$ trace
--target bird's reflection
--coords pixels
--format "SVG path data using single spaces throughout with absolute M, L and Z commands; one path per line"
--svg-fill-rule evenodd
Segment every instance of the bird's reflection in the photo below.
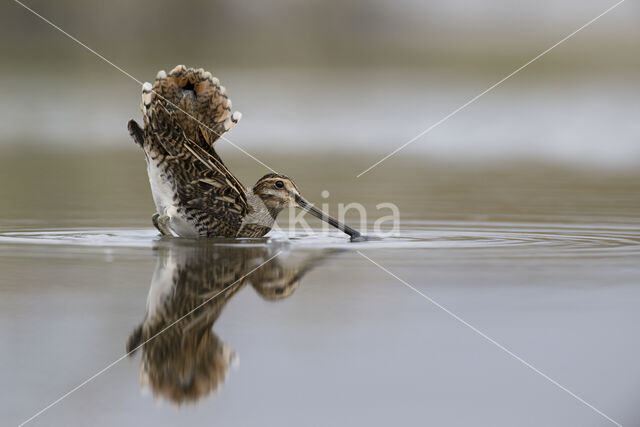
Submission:
M 235 351 L 219 338 L 213 330 L 213 325 L 229 300 L 248 284 L 264 299 L 277 300 L 286 298 L 292 294 L 305 274 L 329 255 L 328 250 L 294 263 L 282 254 L 270 259 L 280 252 L 278 248 L 234 244 L 224 245 L 173 240 L 160 242 L 156 266 L 148 296 L 146 313 L 143 322 L 133 330 L 128 339 L 127 350 L 131 355 L 141 347 L 141 380 L 143 387 L 149 387 L 155 396 L 179 404 L 197 401 L 219 388 L 224 382 L 229 368 L 236 359 Z

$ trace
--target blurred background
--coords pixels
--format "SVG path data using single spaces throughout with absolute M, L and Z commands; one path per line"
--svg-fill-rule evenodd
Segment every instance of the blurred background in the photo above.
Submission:
M 624 210 L 624 220 L 635 220 L 640 202 L 640 103 L 636 100 L 640 87 L 640 5 L 629 1 L 622 4 L 356 181 L 356 175 L 616 3 L 608 1 L 416 1 L 307 0 L 150 2 L 52 1 L 30 0 L 27 5 L 141 81 L 153 80 L 159 69 L 169 70 L 178 64 L 205 68 L 220 78 L 244 120 L 226 136 L 277 171 L 291 175 L 311 200 L 319 201 L 321 190 L 331 190 L 330 203 L 358 201 L 373 209 L 375 202 L 392 201 L 400 206 L 404 219 L 531 219 L 531 212 L 550 219 L 573 220 L 577 214 L 613 221 Z M 10 201 L 0 213 L 9 226 L 37 221 L 52 225 L 91 223 L 105 225 L 148 225 L 148 213 L 153 210 L 142 154 L 127 134 L 126 123 L 131 117 L 140 120 L 140 85 L 13 1 L 1 6 L 0 53 L 5 65 L 0 72 L 0 197 Z M 248 186 L 268 170 L 223 140 L 216 146 L 230 168 Z
M 615 1 L 402 0 L 398 1 L 369 0 L 171 1 L 54 1 L 30 0 L 24 3 L 142 81 L 152 80 L 159 69 L 169 70 L 180 63 L 209 70 L 225 84 L 236 109 L 245 114 L 242 123 L 227 136 L 254 154 L 277 151 L 303 155 L 310 151 L 359 153 L 374 160 L 385 155 L 613 5 Z M 388 165 L 408 159 L 499 160 L 522 158 L 567 163 L 580 166 L 617 168 L 637 165 L 640 160 L 640 105 L 636 100 L 640 85 L 640 5 L 627 1 L 398 154 Z M 112 149 L 133 148 L 125 127 L 128 118 L 139 117 L 139 85 L 12 1 L 3 3 L 0 54 L 5 65 L 0 72 L 0 150 L 28 146 L 51 149 Z M 372 163 L 364 159 L 353 161 L 354 175 Z M 223 142 L 221 149 L 234 157 L 238 152 Z

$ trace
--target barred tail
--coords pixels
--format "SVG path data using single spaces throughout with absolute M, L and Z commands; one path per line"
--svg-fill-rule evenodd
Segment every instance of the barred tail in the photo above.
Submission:
M 211 145 L 224 133 L 232 128 L 240 119 L 242 115 L 238 112 L 231 113 L 232 104 L 226 93 L 226 89 L 220 83 L 218 79 L 202 69 L 187 68 L 183 65 L 179 65 L 168 74 L 164 71 L 158 71 L 154 84 L 147 83 L 143 84 L 142 99 L 142 108 L 146 127 L 148 125 L 156 126 L 160 129 L 168 124 L 164 122 L 168 115 L 172 118 L 172 122 L 180 127 L 186 137 L 202 146 Z

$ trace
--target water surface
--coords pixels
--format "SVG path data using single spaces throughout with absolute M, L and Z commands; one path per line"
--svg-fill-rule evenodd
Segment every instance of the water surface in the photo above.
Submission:
M 32 425 L 164 425 L 210 423 L 220 425 L 385 425 L 604 426 L 612 423 L 527 367 L 362 256 L 362 253 L 623 425 L 638 425 L 637 401 L 640 396 L 640 369 L 637 364 L 640 291 L 640 175 L 632 170 L 580 170 L 541 164 L 446 164 L 403 161 L 356 180 L 360 158 L 299 160 L 274 155 L 268 159 L 294 178 L 306 198 L 335 212 L 337 204 L 358 201 L 367 208 L 369 227 L 376 218 L 378 202 L 394 202 L 401 208 L 400 232 L 369 242 L 351 243 L 338 232 L 323 233 L 316 221 L 312 232 L 288 229 L 286 224 L 267 238 L 239 242 L 159 238 L 149 224 L 153 210 L 140 154 L 133 150 L 124 152 L 9 152 L 0 159 L 0 272 L 0 338 L 4 350 L 0 355 L 3 419 L 9 425 L 17 425 L 89 377 L 145 342 L 142 347 L 32 421 Z M 231 157 L 229 161 L 247 184 L 263 174 L 247 159 Z M 334 165 L 328 177 L 317 165 Z M 354 226 L 359 218 L 348 216 Z

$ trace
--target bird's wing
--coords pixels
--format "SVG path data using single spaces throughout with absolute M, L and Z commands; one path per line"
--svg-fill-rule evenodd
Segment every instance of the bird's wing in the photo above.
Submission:
M 230 113 L 231 104 L 210 75 L 202 70 L 187 69 L 183 66 L 178 66 L 168 76 L 163 71 L 159 72 L 154 85 L 144 84 L 143 89 L 144 137 L 150 145 L 161 147 L 166 154 L 165 158 L 176 182 L 178 196 L 184 204 L 198 210 L 217 213 L 215 220 L 223 220 L 224 215 L 243 216 L 249 211 L 246 190 L 226 167 L 213 148 L 213 142 L 224 132 L 235 124 Z

